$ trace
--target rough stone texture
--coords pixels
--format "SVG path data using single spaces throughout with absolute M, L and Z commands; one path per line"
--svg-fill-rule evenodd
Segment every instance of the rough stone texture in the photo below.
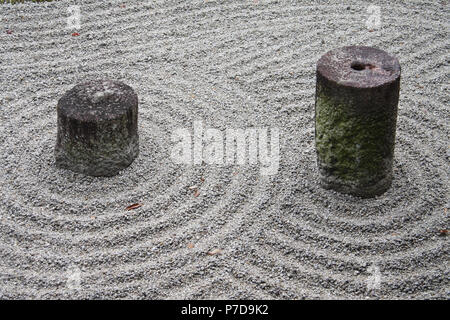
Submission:
M 350 46 L 333 50 L 327 53 L 318 61 L 316 74 L 315 137 L 320 179 L 322 186 L 326 188 L 363 197 L 371 197 L 382 194 L 390 187 L 392 180 L 392 171 L 400 80 L 400 66 L 398 60 L 381 50 L 375 48 Z
M 139 153 L 139 139 L 137 130 L 138 110 L 138 98 L 131 87 L 117 81 L 103 80 L 98 80 L 81 84 L 68 91 L 59 101 L 57 106 L 58 120 L 58 130 L 55 150 L 56 166 L 93 176 L 112 176 L 130 165 Z

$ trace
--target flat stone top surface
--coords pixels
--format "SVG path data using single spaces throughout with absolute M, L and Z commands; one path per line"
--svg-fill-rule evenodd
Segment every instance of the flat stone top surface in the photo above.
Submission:
M 401 70 L 398 60 L 384 51 L 376 48 L 361 46 L 349 46 L 332 50 L 323 55 L 317 63 L 317 71 L 324 77 L 333 82 L 346 86 L 361 88 L 365 88 L 376 87 L 396 80 L 400 75 Z
M 137 106 L 138 100 L 137 96 L 131 87 L 121 82 L 109 80 L 96 80 L 77 85 L 73 88 L 65 93 L 58 103 L 58 112 L 69 118 L 85 121 L 91 121 L 95 122 L 105 120 L 110 120 L 122 115 L 132 108 Z

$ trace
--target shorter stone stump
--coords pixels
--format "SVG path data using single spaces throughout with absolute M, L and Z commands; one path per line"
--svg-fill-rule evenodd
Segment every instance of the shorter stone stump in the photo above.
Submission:
M 56 163 L 58 167 L 93 176 L 112 176 L 130 165 L 139 154 L 139 140 L 137 127 L 138 119 L 138 98 L 132 88 L 120 82 L 108 80 L 96 80 L 77 85 L 66 93 L 59 101 L 57 107 L 57 138 L 55 150 Z

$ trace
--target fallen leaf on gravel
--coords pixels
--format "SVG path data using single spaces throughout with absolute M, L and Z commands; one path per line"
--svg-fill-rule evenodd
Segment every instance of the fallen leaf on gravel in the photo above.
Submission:
M 71 34 L 73 35 L 71 36 L 75 36 L 74 37 L 81 35 L 77 32 L 75 32 Z
M 201 193 L 197 190 L 195 190 L 194 197 L 198 197 L 200 194 Z
M 198 188 L 198 187 L 194 185 L 194 186 L 187 187 L 191 190 L 193 190 Z
M 7 30 L 6 32 L 7 34 L 11 34 L 14 32 L 11 30 Z
M 447 236 L 448 234 L 448 230 L 446 229 L 442 229 L 444 230 L 439 230 L 440 237 L 441 236 Z
M 191 249 L 194 248 L 194 244 L 192 243 L 188 243 L 187 247 Z
M 126 208 L 125 210 L 129 211 L 135 209 L 136 209 L 142 206 L 142 204 L 140 203 L 136 203 L 134 204 L 133 204 L 127 207 Z
M 215 256 L 213 255 L 218 255 L 222 253 L 222 250 L 220 249 L 215 249 L 213 250 L 209 252 L 208 251 L 208 255 Z

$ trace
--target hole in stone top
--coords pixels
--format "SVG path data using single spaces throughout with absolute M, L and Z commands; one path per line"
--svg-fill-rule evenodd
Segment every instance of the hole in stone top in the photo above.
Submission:
M 372 69 L 377 68 L 374 65 L 360 62 L 352 62 L 351 67 L 351 68 L 355 70 L 360 71 L 367 69 Z

